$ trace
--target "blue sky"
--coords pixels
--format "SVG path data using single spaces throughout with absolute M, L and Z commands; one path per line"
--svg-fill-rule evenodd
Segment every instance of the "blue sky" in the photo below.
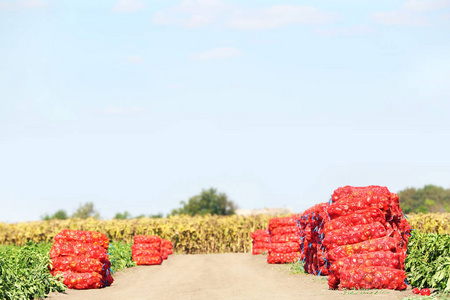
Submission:
M 383 185 L 396 192 L 408 187 L 422 187 L 428 183 L 450 188 L 450 0 L 274 1 L 177 0 L 155 1 L 133 0 L 109 1 L 0 0 L 0 222 L 36 221 L 43 215 L 63 208 L 71 215 L 81 203 L 92 201 L 103 218 L 111 218 L 118 212 L 129 211 L 132 215 L 166 213 L 203 189 L 215 187 L 243 208 L 289 207 L 298 213 L 317 203 L 327 201 L 335 188 L 345 185 Z

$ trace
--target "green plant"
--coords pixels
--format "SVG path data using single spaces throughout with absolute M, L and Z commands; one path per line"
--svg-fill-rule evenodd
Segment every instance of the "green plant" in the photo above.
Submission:
M 367 294 L 385 294 L 388 292 L 385 290 L 347 290 L 342 294 L 346 295 L 350 295 Z
M 109 257 L 111 264 L 111 271 L 116 272 L 129 267 L 136 266 L 136 262 L 132 261 L 131 252 L 131 245 L 123 242 L 111 242 L 108 251 L 110 252 Z
M 292 263 L 288 264 L 289 268 L 291 274 L 306 274 L 305 270 L 304 269 L 304 263 L 300 262 L 294 262 L 296 263 Z
M 405 271 L 407 272 L 408 278 L 412 286 L 420 288 L 435 288 L 446 293 L 450 292 L 450 235 L 428 234 L 422 233 L 414 230 L 408 244 L 408 253 L 405 262 Z
M 50 274 L 48 268 L 50 261 L 48 253 L 51 246 L 50 244 L 38 244 L 30 242 L 25 246 L 21 247 L 11 246 L 4 246 L 0 247 L 0 299 L 32 299 L 43 298 L 51 292 L 56 291 L 61 292 L 65 290 L 64 284 Z

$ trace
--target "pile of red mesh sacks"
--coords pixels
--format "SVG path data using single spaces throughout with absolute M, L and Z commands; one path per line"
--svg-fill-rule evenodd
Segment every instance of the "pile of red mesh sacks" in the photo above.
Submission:
M 309 229 L 310 234 L 306 235 L 303 250 L 305 254 L 305 271 L 315 274 L 329 275 L 328 282 L 331 289 L 341 288 L 354 289 L 369 289 L 373 288 L 406 289 L 405 279 L 404 264 L 410 228 L 399 205 L 398 195 L 389 192 L 388 188 L 379 186 L 357 187 L 345 186 L 334 191 L 330 204 L 322 203 L 308 210 L 301 216 L 300 224 L 306 224 L 301 229 Z
M 297 262 L 300 258 L 301 254 L 300 249 L 300 230 L 298 224 L 298 217 L 294 215 L 289 217 L 279 218 L 273 218 L 269 220 L 270 245 L 268 253 L 267 262 L 271 264 L 282 263 L 288 263 Z
M 299 216 L 300 234 L 301 239 L 300 243 L 302 254 L 301 258 L 304 263 L 304 267 L 306 272 L 317 275 L 328 275 L 329 264 L 326 258 L 326 250 L 322 242 L 324 237 L 321 229 L 329 218 L 328 214 L 326 213 L 326 209 L 329 205 L 329 203 L 320 203 L 307 210 Z
M 166 260 L 170 254 L 171 255 L 173 252 L 172 250 L 173 248 L 171 241 L 165 239 L 161 239 L 161 253 L 164 260 Z
M 261 230 L 255 230 L 255 231 L 251 233 L 252 243 L 252 254 L 255 255 L 261 254 L 267 252 L 270 246 L 270 236 L 269 231 L 264 229 L 259 229 Z
M 132 260 L 136 262 L 137 265 L 159 265 L 163 262 L 162 246 L 161 248 L 162 243 L 162 239 L 158 236 L 153 236 L 136 235 L 134 238 L 134 243 L 132 246 Z
M 111 285 L 113 281 L 111 274 L 111 265 L 107 250 L 109 246 L 109 242 L 106 236 L 100 232 L 90 231 L 63 230 L 55 236 L 55 241 L 50 251 L 50 257 L 52 261 L 52 266 L 49 266 L 50 271 L 53 276 L 61 275 L 63 278 L 63 282 L 68 288 L 77 289 L 86 289 L 99 288 Z

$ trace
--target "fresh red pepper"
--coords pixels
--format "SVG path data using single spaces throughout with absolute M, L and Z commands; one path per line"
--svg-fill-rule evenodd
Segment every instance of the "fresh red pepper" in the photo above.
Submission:
M 421 290 L 420 293 L 422 296 L 430 296 L 431 292 L 430 294 L 430 290 L 429 288 L 425 288 Z
M 415 294 L 420 294 L 420 292 L 419 288 L 416 287 L 411 291 Z

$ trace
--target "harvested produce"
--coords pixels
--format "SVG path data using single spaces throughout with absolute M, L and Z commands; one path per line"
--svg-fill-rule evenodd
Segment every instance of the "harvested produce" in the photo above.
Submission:
M 50 257 L 53 263 L 48 267 L 53 276 L 62 276 L 62 281 L 68 288 L 79 289 L 86 289 L 99 288 L 111 285 L 114 281 L 111 275 L 111 265 L 107 251 L 109 244 L 107 237 L 102 233 L 91 231 L 67 230 L 62 230 L 59 234 L 55 236 L 55 241 L 50 251 Z
M 162 243 L 162 239 L 158 236 L 151 235 L 153 236 L 136 235 L 134 238 L 134 243 L 132 246 L 132 260 L 136 262 L 137 265 L 158 265 L 162 263 L 163 259 L 162 246 L 161 248 Z

